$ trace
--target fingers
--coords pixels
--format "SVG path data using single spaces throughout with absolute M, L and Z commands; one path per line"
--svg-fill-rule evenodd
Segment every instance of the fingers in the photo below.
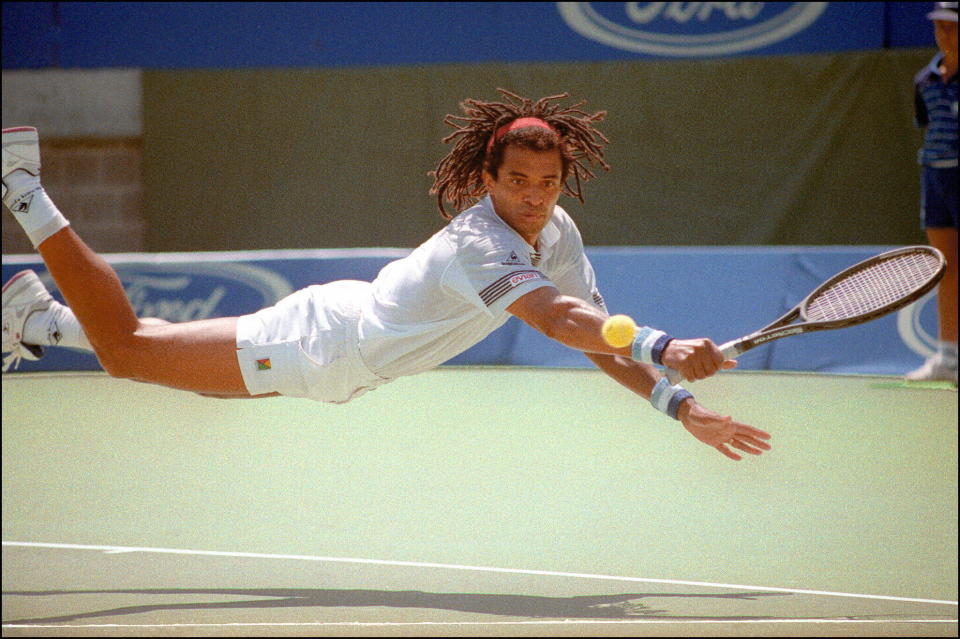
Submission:
M 765 431 L 742 423 L 732 422 L 736 428 L 735 433 L 761 439 L 770 439 L 771 435 Z
M 741 461 L 742 457 L 731 451 L 727 448 L 725 444 L 719 444 L 716 448 L 722 453 L 729 458 L 735 461 Z
M 729 449 L 728 446 L 731 446 L 752 455 L 760 455 L 763 451 L 748 444 L 744 440 L 734 439 L 734 440 L 717 445 L 716 449 L 731 459 L 738 461 L 743 458 Z M 768 444 L 762 443 L 760 445 L 767 450 L 771 449 Z
M 759 455 L 765 450 L 770 450 L 770 445 L 764 442 L 746 437 L 740 437 L 732 440 L 729 444 L 734 447 L 749 454 L 755 455 Z
M 662 363 L 668 367 L 680 371 L 684 379 L 691 381 L 702 379 L 706 376 L 704 368 L 704 361 L 707 356 L 705 352 L 705 343 L 710 340 L 698 339 L 683 340 L 673 339 L 668 344 L 661 357 Z
M 752 455 L 759 455 L 766 451 L 771 450 L 771 446 L 765 440 L 771 437 L 769 433 L 750 426 L 732 421 L 729 416 L 723 419 L 733 431 L 725 434 L 724 440 L 714 447 L 726 456 L 737 461 L 741 460 L 741 456 L 730 450 L 728 446 Z
M 694 403 L 690 411 L 683 420 L 683 424 L 698 440 L 714 448 L 730 459 L 737 461 L 743 459 L 734 449 L 752 455 L 759 455 L 772 448 L 765 440 L 772 438 L 770 434 L 760 429 L 735 421 L 729 416 L 724 416 Z
M 696 381 L 704 379 L 710 376 L 702 364 L 695 362 L 689 366 L 689 371 L 685 375 L 686 379 L 690 381 Z
M 710 339 L 691 340 L 693 348 L 685 363 L 687 367 L 685 374 L 686 379 L 693 381 L 704 379 L 713 375 L 725 367 L 725 357 L 719 349 Z
M 718 358 L 711 354 L 707 355 L 708 359 L 690 360 L 689 364 L 691 368 L 689 374 L 684 374 L 684 378 L 690 381 L 697 381 L 712 376 L 721 370 L 729 370 L 738 367 L 738 361 L 731 359 L 725 359 L 723 355 L 717 350 Z
M 691 358 L 686 361 L 683 369 L 683 375 L 685 379 L 692 382 L 704 379 L 711 376 L 715 371 L 700 358 L 695 359 Z

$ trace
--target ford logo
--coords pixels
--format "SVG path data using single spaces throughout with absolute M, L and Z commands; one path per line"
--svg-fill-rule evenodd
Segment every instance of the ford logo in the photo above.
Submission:
M 636 2 L 621 3 L 600 2 L 561 2 L 557 4 L 560 14 L 569 27 L 586 38 L 623 50 L 651 55 L 677 57 L 724 56 L 757 49 L 782 41 L 809 27 L 826 10 L 827 2 L 764 3 L 760 2 Z
M 902 341 L 910 350 L 924 358 L 929 357 L 936 353 L 938 340 L 936 333 L 937 319 L 935 313 L 936 304 L 928 304 L 937 297 L 934 290 L 918 300 L 897 312 L 897 330 Z M 925 324 L 934 328 L 934 333 L 932 334 L 926 330 Z M 924 309 L 929 306 L 931 310 L 924 314 Z
M 236 316 L 251 313 L 273 304 L 294 291 L 285 278 L 270 270 L 247 263 L 217 262 L 172 262 L 116 263 L 112 264 L 118 275 L 137 317 L 154 317 L 173 322 L 182 322 L 226 316 Z M 56 286 L 48 272 L 39 276 L 51 291 L 56 290 Z

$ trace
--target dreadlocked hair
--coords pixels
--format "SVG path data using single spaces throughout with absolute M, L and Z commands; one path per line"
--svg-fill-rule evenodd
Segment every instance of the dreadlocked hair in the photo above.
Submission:
M 584 202 L 581 185 L 596 176 L 586 164 L 599 165 L 605 170 L 611 170 L 603 158 L 603 145 L 610 142 L 605 136 L 593 127 L 593 123 L 601 121 L 607 114 L 603 110 L 591 115 L 579 109 L 586 100 L 564 108 L 556 102 L 570 96 L 566 93 L 544 97 L 535 102 L 499 88 L 498 92 L 506 98 L 506 102 L 482 102 L 468 98 L 459 105 L 465 116 L 446 115 L 444 122 L 457 130 L 442 140 L 444 144 L 456 141 L 452 149 L 428 175 L 436 178 L 429 194 L 436 194 L 439 213 L 445 219 L 453 219 L 444 206 L 444 201 L 452 203 L 458 213 L 486 193 L 482 176 L 484 169 L 496 177 L 505 146 L 516 139 L 511 132 L 499 139 L 487 153 L 487 147 L 492 135 L 501 127 L 519 118 L 534 117 L 546 122 L 557 131 L 563 164 L 562 193 Z M 568 183 L 572 174 L 574 184 Z

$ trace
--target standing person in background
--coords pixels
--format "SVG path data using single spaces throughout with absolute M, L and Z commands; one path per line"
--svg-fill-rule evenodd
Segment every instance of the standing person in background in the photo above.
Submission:
M 921 169 L 921 206 L 922 224 L 931 245 L 943 252 L 947 261 L 947 271 L 937 290 L 939 337 L 938 350 L 921 367 L 907 374 L 906 378 L 911 381 L 947 380 L 957 384 L 958 376 L 957 333 L 957 300 L 958 150 L 958 87 L 956 74 L 958 63 L 958 2 L 937 2 L 927 17 L 933 21 L 938 51 L 929 64 L 915 76 L 916 125 L 924 130 L 924 142 L 919 154 Z

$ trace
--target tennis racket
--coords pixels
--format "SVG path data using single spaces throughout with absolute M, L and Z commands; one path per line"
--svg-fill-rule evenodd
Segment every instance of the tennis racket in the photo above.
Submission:
M 869 258 L 846 269 L 824 282 L 782 317 L 755 332 L 720 345 L 719 349 L 726 359 L 734 359 L 748 350 L 777 339 L 808 332 L 836 329 L 862 324 L 893 312 L 918 299 L 935 287 L 945 272 L 945 258 L 939 250 L 929 246 L 910 246 L 889 251 Z M 667 377 L 672 385 L 683 380 L 682 374 L 674 369 L 666 368 Z

